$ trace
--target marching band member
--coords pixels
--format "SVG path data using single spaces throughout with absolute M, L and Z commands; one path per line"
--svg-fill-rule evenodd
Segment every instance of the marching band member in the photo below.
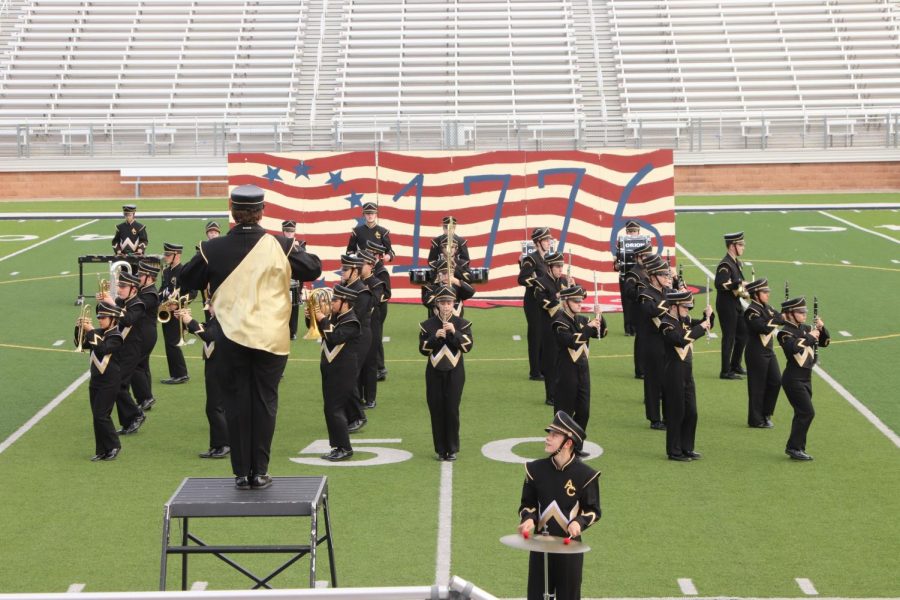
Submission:
M 148 238 L 145 226 L 135 220 L 136 205 L 126 205 L 122 207 L 125 221 L 116 226 L 116 230 L 112 242 L 114 252 L 117 256 L 134 255 L 142 256 L 145 252 L 148 242 Z
M 434 294 L 436 314 L 420 324 L 419 341 L 419 352 L 428 358 L 425 375 L 427 404 L 430 412 L 433 443 L 438 460 L 455 461 L 460 448 L 459 437 L 459 410 L 465 379 L 463 355 L 471 350 L 473 343 L 471 323 L 454 314 L 455 291 L 447 286 L 441 286 Z
M 560 291 L 559 295 L 562 310 L 557 311 L 552 324 L 557 344 L 557 353 L 556 368 L 557 380 L 554 395 L 555 402 L 554 410 L 564 412 L 572 416 L 581 429 L 586 431 L 590 412 L 591 394 L 590 390 L 589 347 L 591 338 L 601 339 L 608 334 L 606 321 L 599 313 L 591 320 L 579 314 L 585 293 L 581 286 L 572 285 Z
M 807 320 L 807 310 L 805 298 L 801 297 L 785 300 L 781 305 L 781 311 L 785 322 L 777 337 L 786 357 L 786 366 L 782 374 L 782 385 L 794 412 L 791 429 L 785 452 L 793 460 L 809 461 L 813 458 L 806 453 L 807 434 L 815 414 L 812 399 L 811 372 L 817 361 L 817 347 L 827 347 L 830 343 L 830 335 L 821 319 L 816 317 L 811 327 L 805 324 Z
M 265 488 L 272 484 L 268 468 L 278 406 L 278 386 L 286 365 L 290 347 L 288 321 L 290 313 L 289 280 L 312 281 L 321 276 L 321 261 L 283 238 L 270 235 L 259 225 L 264 205 L 264 191 L 255 185 L 242 185 L 231 191 L 231 213 L 236 225 L 226 235 L 202 242 L 200 250 L 180 272 L 179 282 L 183 289 L 202 289 L 209 285 L 212 305 L 222 332 L 216 340 L 216 351 L 219 355 L 232 468 L 236 489 Z
M 386 247 L 379 243 L 368 241 L 365 248 L 372 253 L 377 259 L 373 272 L 373 274 L 383 282 L 383 292 L 386 300 L 379 305 L 375 316 L 380 320 L 382 332 L 386 321 L 389 301 L 392 295 L 390 273 L 384 265 L 384 258 L 386 251 Z M 377 381 L 384 381 L 387 375 L 387 371 L 384 360 L 384 355 L 383 336 L 372 339 L 376 346 L 377 356 Z
M 741 379 L 746 372 L 740 365 L 747 339 L 746 323 L 742 317 L 744 309 L 741 304 L 741 298 L 747 296 L 743 286 L 742 262 L 738 259 L 744 252 L 745 244 L 743 231 L 724 235 L 727 253 L 717 267 L 715 279 L 716 294 L 716 311 L 719 315 L 722 334 L 720 379 Z
M 445 255 L 445 251 L 447 244 L 448 229 L 451 225 L 456 226 L 457 220 L 452 216 L 445 216 L 442 220 L 443 233 L 432 239 L 428 257 L 428 262 L 430 263 Z M 470 261 L 469 253 L 466 239 L 459 236 L 454 233 L 452 242 L 455 252 L 454 260 L 456 264 L 463 264 L 468 265 Z
M 550 252 L 545 255 L 544 259 L 547 269 L 543 274 L 533 280 L 532 289 L 536 300 L 541 312 L 541 372 L 544 378 L 545 392 L 545 404 L 555 406 L 554 395 L 556 384 L 556 369 L 557 345 L 552 326 L 553 320 L 560 307 L 559 294 L 560 290 L 567 285 L 566 279 L 562 276 L 564 265 L 563 255 L 558 252 Z
M 172 243 L 164 242 L 164 261 L 166 265 L 163 271 L 159 293 L 161 306 L 165 305 L 168 301 L 177 302 L 179 295 L 189 294 L 189 289 L 185 287 L 180 277 L 184 266 L 181 262 L 183 249 L 183 245 Z M 171 319 L 166 323 L 162 323 L 162 331 L 165 344 L 166 357 L 168 366 L 169 378 L 160 381 L 164 384 L 180 384 L 185 383 L 190 379 L 182 350 L 178 344 L 181 338 L 181 326 L 177 319 Z
M 454 269 L 454 274 L 448 279 L 448 266 L 445 258 L 439 258 L 429 264 L 434 274 L 433 283 L 422 286 L 421 295 L 422 304 L 427 307 L 428 318 L 437 312 L 436 302 L 437 294 L 443 287 L 448 287 L 454 292 L 455 298 L 453 309 L 454 316 L 462 318 L 464 311 L 464 302 L 474 296 L 475 291 L 463 275 L 459 267 Z
M 144 316 L 140 323 L 141 341 L 141 356 L 133 374 L 131 384 L 135 399 L 143 412 L 150 409 L 156 401 L 152 392 L 152 376 L 150 370 L 150 356 L 158 340 L 158 329 L 157 320 L 159 304 L 159 295 L 156 286 L 156 279 L 160 270 L 160 264 L 156 258 L 145 258 L 140 261 L 138 267 L 138 274 L 140 279 L 139 290 L 137 296 L 144 305 Z
M 199 324 L 192 316 L 191 309 L 187 307 L 174 311 L 173 316 L 179 319 L 188 331 L 200 338 L 203 344 L 202 356 L 204 361 L 205 392 L 206 396 L 205 411 L 209 426 L 209 445 L 207 450 L 199 454 L 200 458 L 220 459 L 229 455 L 231 450 L 228 440 L 228 431 L 225 413 L 219 368 L 219 356 L 216 352 L 216 339 L 222 334 L 212 306 L 204 309 L 211 315 L 204 324 Z
M 384 287 L 384 281 L 373 273 L 379 258 L 367 250 L 361 250 L 358 255 L 363 259 L 363 263 L 360 274 L 360 278 L 367 287 L 372 295 L 373 311 L 370 317 L 370 329 L 372 339 L 365 356 L 360 364 L 360 377 L 361 399 L 367 409 L 375 408 L 377 403 L 377 375 L 378 371 L 377 354 L 378 345 L 383 336 L 382 306 L 387 302 L 387 296 Z
M 221 234 L 220 228 L 217 222 L 211 221 L 206 224 L 205 229 L 205 234 L 207 240 L 213 239 L 219 237 Z
M 291 279 L 290 289 L 291 301 L 291 313 L 289 321 L 290 337 L 291 340 L 296 340 L 297 336 L 302 289 L 299 280 Z M 283 236 L 293 242 L 297 239 L 295 237 L 296 231 L 296 222 L 292 220 L 284 220 L 281 225 Z M 296 241 L 302 246 L 305 250 L 305 242 Z
M 759 279 L 745 285 L 751 301 L 743 316 L 748 332 L 748 340 L 745 350 L 748 390 L 748 426 L 756 428 L 773 428 L 772 419 L 781 387 L 781 376 L 773 342 L 780 326 L 785 323 L 779 312 L 769 306 L 770 289 L 766 279 Z
M 529 379 L 535 381 L 541 381 L 545 378 L 541 373 L 541 309 L 535 296 L 533 287 L 535 280 L 543 275 L 547 269 L 544 257 L 552 245 L 552 235 L 549 228 L 542 227 L 532 229 L 531 238 L 534 244 L 534 251 L 521 258 L 518 279 L 518 284 L 525 287 L 523 298 L 523 308 L 526 316 L 529 365 Z
M 544 452 L 551 456 L 526 463 L 519 513 L 520 521 L 518 532 L 526 537 L 535 531 L 547 530 L 550 535 L 571 538 L 580 542 L 582 532 L 601 518 L 599 479 L 600 473 L 590 468 L 577 458 L 577 453 L 581 451 L 586 437 L 584 432 L 571 416 L 559 410 L 546 430 Z M 580 600 L 584 554 L 548 554 L 547 588 L 554 600 Z M 527 600 L 544 600 L 544 553 L 530 552 L 527 587 Z
M 91 461 L 105 461 L 114 460 L 121 450 L 121 445 L 111 417 L 111 413 L 120 387 L 120 375 L 118 353 L 122 346 L 123 340 L 116 321 L 123 315 L 123 310 L 114 304 L 101 301 L 95 306 L 100 328 L 93 327 L 90 317 L 79 318 L 76 323 L 75 338 L 76 345 L 91 350 L 89 393 L 95 440 L 95 453 Z
M 341 284 L 334 286 L 329 315 L 322 312 L 317 306 L 315 316 L 322 337 L 320 366 L 326 426 L 332 450 L 321 458 L 331 461 L 341 461 L 353 456 L 347 413 L 348 405 L 358 404 L 356 393 L 358 366 L 358 346 L 362 328 L 354 308 L 358 292 Z
M 696 391 L 692 370 L 692 346 L 694 341 L 701 338 L 711 328 L 714 317 L 711 305 L 705 308 L 704 319 L 691 320 L 689 312 L 693 305 L 693 295 L 689 290 L 667 291 L 666 298 L 667 312 L 658 319 L 658 327 L 665 345 L 663 380 L 665 388 L 664 398 L 666 422 L 666 452 L 669 460 L 687 462 L 701 458 L 701 454 L 694 451 L 697 421 Z
M 640 226 L 635 220 L 629 220 L 625 225 L 625 236 L 617 238 L 614 260 L 614 267 L 618 273 L 621 305 L 623 309 L 623 319 L 626 336 L 631 336 L 635 335 L 633 303 L 626 301 L 625 289 L 626 275 L 635 265 L 635 255 L 633 249 L 627 247 L 626 238 L 637 238 L 640 234 Z
M 341 255 L 341 284 L 357 293 L 353 301 L 353 308 L 361 329 L 359 339 L 354 346 L 357 368 L 361 369 L 373 341 L 371 321 L 375 306 L 375 299 L 369 288 L 361 279 L 361 274 L 364 262 L 363 258 L 356 254 Z M 354 433 L 360 430 L 367 422 L 367 418 L 362 408 L 363 404 L 362 375 L 359 369 L 353 377 L 356 383 L 354 401 L 346 404 L 347 416 L 350 432 Z
M 656 256 L 650 243 L 648 242 L 633 250 L 633 263 L 630 269 L 624 274 L 623 291 L 623 313 L 626 309 L 624 307 L 628 304 L 631 317 L 632 332 L 635 338 L 633 347 L 635 379 L 643 379 L 644 373 L 641 363 L 643 355 L 642 341 L 640 335 L 641 328 L 640 321 L 644 320 L 640 312 L 640 292 L 647 284 L 648 277 L 643 263 Z
M 665 356 L 665 345 L 659 327 L 660 319 L 667 311 L 665 296 L 671 285 L 671 274 L 669 266 L 661 257 L 655 255 L 644 263 L 647 276 L 646 284 L 640 288 L 639 299 L 638 337 L 641 341 L 641 357 L 640 362 L 644 375 L 643 380 L 645 415 L 650 424 L 650 429 L 665 430 L 666 426 L 661 409 L 661 404 L 663 393 L 663 368 Z
M 130 392 L 131 381 L 143 353 L 142 324 L 145 314 L 145 305 L 138 295 L 140 280 L 138 276 L 123 272 L 118 277 L 115 299 L 109 293 L 97 295 L 97 300 L 122 307 L 122 313 L 117 322 L 123 342 L 118 352 L 118 359 L 120 375 L 120 385 L 116 400 L 117 413 L 121 428 L 117 433 L 123 435 L 135 433 L 141 426 L 145 419 L 144 413 L 136 403 Z
M 394 254 L 391 243 L 389 230 L 377 223 L 378 207 L 375 203 L 368 202 L 363 205 L 363 211 L 364 223 L 357 226 L 352 230 L 348 241 L 346 253 L 351 254 L 356 252 L 358 248 L 366 248 L 369 241 L 384 245 L 389 261 L 393 259 Z

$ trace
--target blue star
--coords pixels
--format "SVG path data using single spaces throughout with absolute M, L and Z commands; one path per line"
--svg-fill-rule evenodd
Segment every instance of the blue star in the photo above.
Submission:
M 329 177 L 328 181 L 333 187 L 336 191 L 338 188 L 344 181 L 341 176 L 342 170 L 335 173 L 329 171 Z
M 271 182 L 278 181 L 283 181 L 279 173 L 281 168 L 276 167 L 266 166 L 267 173 L 263 176 Z
M 300 161 L 300 162 L 294 169 L 295 175 L 295 179 L 302 176 L 309 180 L 309 172 L 312 167 L 305 165 L 304 161 Z
M 322 288 L 327 286 L 325 280 L 324 275 L 323 277 L 319 279 L 312 282 L 312 287 L 315 289 Z
M 365 223 L 365 218 L 363 217 L 357 217 L 356 219 L 355 217 L 356 225 L 357 226 L 359 226 Z
M 362 207 L 361 201 L 363 194 L 351 191 L 351 194 L 344 198 L 350 202 L 350 208 L 358 207 Z

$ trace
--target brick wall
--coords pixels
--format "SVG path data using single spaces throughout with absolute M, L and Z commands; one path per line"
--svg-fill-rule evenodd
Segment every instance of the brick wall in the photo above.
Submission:
M 675 194 L 709 194 L 791 192 L 900 191 L 900 162 L 863 162 L 851 163 L 728 165 L 675 166 Z M 0 172 L 0 201 L 57 198 L 133 198 L 135 186 L 121 184 L 121 174 L 117 171 L 25 172 Z M 193 197 L 196 192 L 194 184 L 173 184 L 142 185 L 141 197 Z M 201 195 L 207 197 L 223 197 L 227 195 L 227 185 L 211 183 L 201 185 Z

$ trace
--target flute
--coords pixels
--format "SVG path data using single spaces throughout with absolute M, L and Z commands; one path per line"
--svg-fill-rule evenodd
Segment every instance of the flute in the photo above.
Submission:
M 600 319 L 600 308 L 599 299 L 598 284 L 597 275 L 596 271 L 593 272 L 594 288 L 594 308 L 595 318 Z

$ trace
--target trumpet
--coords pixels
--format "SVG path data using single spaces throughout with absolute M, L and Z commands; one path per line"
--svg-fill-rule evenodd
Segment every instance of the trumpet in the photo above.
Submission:
M 105 295 L 110 293 L 111 285 L 109 279 L 103 278 L 101 274 L 97 274 L 98 282 L 98 293 L 101 295 Z
M 158 322 L 165 324 L 169 322 L 173 318 L 175 310 L 180 310 L 186 308 L 192 300 L 189 294 L 181 295 L 180 288 L 176 288 L 166 301 L 162 302 L 157 316 Z M 182 346 L 187 344 L 185 337 L 185 326 L 179 317 L 178 321 L 179 327 L 179 342 L 175 345 Z
M 320 340 L 322 336 L 317 323 L 315 315 L 318 311 L 330 317 L 331 311 L 331 299 L 333 294 L 331 288 L 317 288 L 307 292 L 306 301 L 306 310 L 309 324 L 307 333 L 304 335 L 304 339 L 313 340 Z
M 77 337 L 78 341 L 75 351 L 80 353 L 84 351 L 83 340 L 84 342 L 85 325 L 90 319 L 90 313 L 91 309 L 89 305 L 83 303 L 78 321 Z

